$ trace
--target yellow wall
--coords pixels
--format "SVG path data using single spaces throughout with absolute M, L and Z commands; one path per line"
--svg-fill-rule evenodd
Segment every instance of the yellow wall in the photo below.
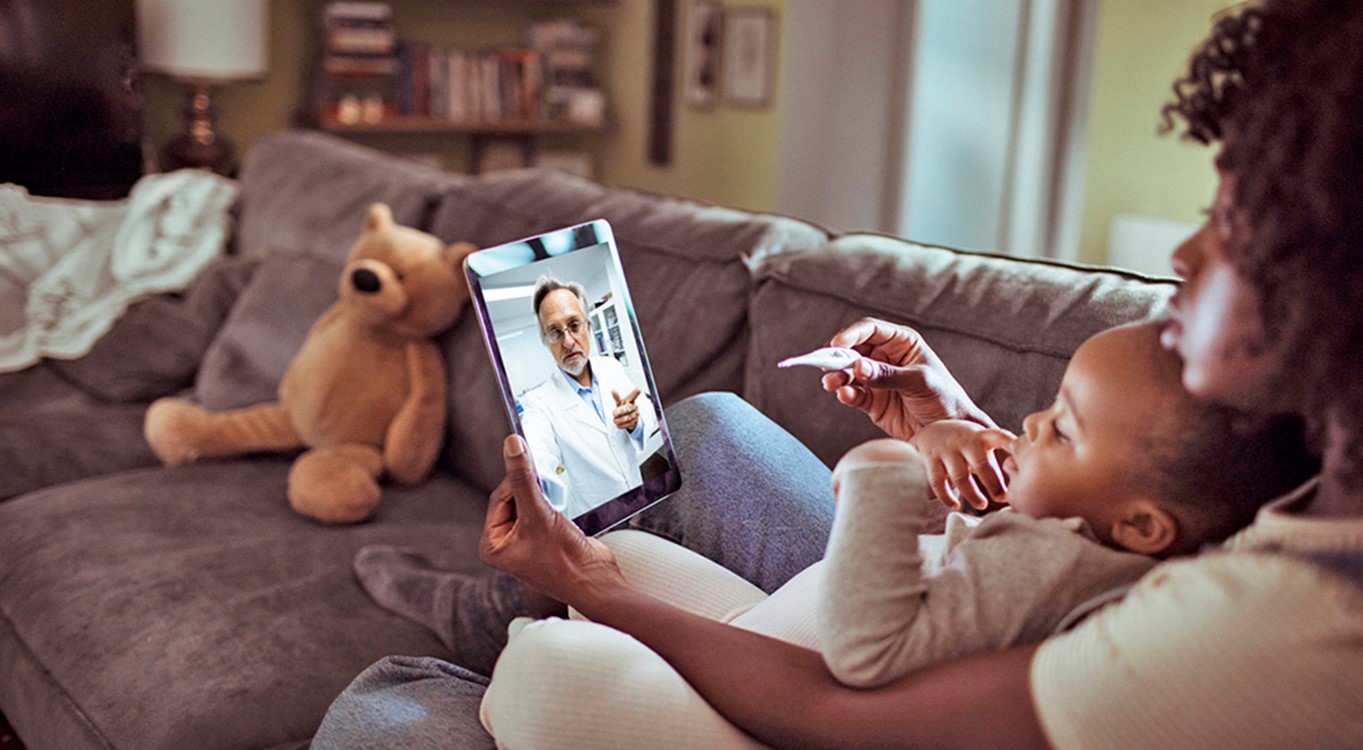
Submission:
M 780 139 L 779 98 L 782 87 L 780 59 L 788 48 L 782 43 L 785 0 L 744 0 L 724 5 L 772 8 L 776 18 L 777 73 L 772 103 L 763 109 L 737 108 L 720 102 L 711 110 L 696 110 L 681 102 L 682 49 L 677 49 L 672 163 L 664 168 L 648 164 L 646 149 L 651 75 L 653 0 L 622 0 L 612 7 L 593 9 L 591 15 L 607 33 L 608 59 L 615 63 L 603 72 L 610 92 L 614 128 L 597 153 L 599 176 L 608 183 L 689 197 L 750 210 L 771 210 L 775 208 Z M 684 33 L 687 0 L 678 0 L 678 36 Z
M 1216 181 L 1212 165 L 1213 150 L 1157 133 L 1160 107 L 1171 98 L 1171 83 L 1185 72 L 1188 56 L 1209 31 L 1211 15 L 1231 4 L 1225 0 L 1100 0 L 1097 22 L 1088 116 L 1084 199 L 1079 261 L 1105 263 L 1110 220 L 1114 215 L 1126 213 L 1193 222 L 1200 220 L 1200 210 L 1209 205 Z M 1155 248 L 1150 252 L 1167 253 L 1170 248 Z
M 783 85 L 786 0 L 725 0 L 725 6 L 763 6 L 776 11 L 778 69 L 773 104 L 762 110 L 749 110 L 720 104 L 710 111 L 693 110 L 681 101 L 681 39 L 676 64 L 673 163 L 663 168 L 647 163 L 646 144 L 652 57 L 653 0 L 630 0 L 573 6 L 482 0 L 392 0 L 401 37 L 469 48 L 519 42 L 520 31 L 528 21 L 567 12 L 602 30 L 598 70 L 610 97 L 611 128 L 600 134 L 542 138 L 542 148 L 586 150 L 596 159 L 597 178 L 608 183 L 756 210 L 775 208 L 780 138 L 779 100 Z M 1080 261 L 1105 262 L 1109 221 L 1123 212 L 1196 222 L 1214 187 L 1210 150 L 1157 134 L 1158 112 L 1193 47 L 1206 34 L 1212 14 L 1228 4 L 1226 0 L 1100 0 L 1089 103 Z M 290 126 L 306 82 L 320 0 L 271 0 L 270 71 L 263 81 L 238 83 L 220 91 L 220 127 L 244 152 L 259 135 Z M 457 171 L 467 164 L 466 138 L 448 135 L 364 136 L 358 140 L 379 148 L 436 158 Z M 148 132 L 161 145 L 179 128 L 183 95 L 179 86 L 158 76 L 145 77 Z M 683 30 L 689 0 L 678 0 L 678 31 Z
M 650 166 L 645 155 L 652 62 L 653 0 L 619 0 L 615 3 L 574 6 L 473 0 L 458 1 L 392 0 L 399 35 L 405 39 L 469 48 L 519 43 L 521 30 L 531 20 L 565 14 L 580 18 L 603 32 L 598 49 L 598 72 L 609 95 L 610 127 L 601 134 L 552 136 L 540 140 L 541 148 L 585 150 L 595 157 L 598 179 L 611 184 L 673 194 L 754 210 L 771 210 L 775 203 L 779 145 L 779 101 L 757 111 L 720 104 L 709 112 L 690 109 L 681 102 L 681 51 L 676 62 L 673 162 L 665 167 Z M 313 50 L 319 0 L 271 0 L 270 70 L 263 81 L 236 83 L 218 92 L 219 129 L 233 140 L 242 154 L 259 135 L 291 126 L 304 91 Z M 357 137 L 358 141 L 380 148 L 439 159 L 445 166 L 461 171 L 467 163 L 467 139 L 456 135 L 402 135 Z M 159 76 L 146 76 L 147 130 L 159 147 L 180 128 L 183 95 L 181 87 Z M 786 54 L 780 38 L 785 0 L 745 0 L 731 4 L 773 8 L 777 18 L 777 55 Z M 684 25 L 687 0 L 678 0 L 678 34 Z M 781 85 L 779 74 L 775 85 L 778 98 Z

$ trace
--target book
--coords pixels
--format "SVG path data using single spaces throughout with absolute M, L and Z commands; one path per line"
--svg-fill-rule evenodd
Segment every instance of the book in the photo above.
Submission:
M 392 7 L 388 2 L 377 0 L 333 0 L 323 5 L 321 11 L 322 44 L 316 64 L 314 99 L 323 119 L 349 124 L 378 122 L 397 113 L 405 61 L 399 54 Z

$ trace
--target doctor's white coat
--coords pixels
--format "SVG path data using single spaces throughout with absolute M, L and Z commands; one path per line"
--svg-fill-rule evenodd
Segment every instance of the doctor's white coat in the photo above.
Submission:
M 563 374 L 557 371 L 543 383 L 525 393 L 521 400 L 523 411 L 521 421 L 536 469 L 547 497 L 555 508 L 573 518 L 641 484 L 640 464 L 645 457 L 640 452 L 657 425 L 654 407 L 647 393 L 641 393 L 635 402 L 640 412 L 641 439 L 636 442 L 629 433 L 615 426 L 610 414 L 615 405 L 611 390 L 618 391 L 623 397 L 635 388 L 621 365 L 614 358 L 593 356 L 589 359 L 605 417 L 605 423 L 576 391 Z

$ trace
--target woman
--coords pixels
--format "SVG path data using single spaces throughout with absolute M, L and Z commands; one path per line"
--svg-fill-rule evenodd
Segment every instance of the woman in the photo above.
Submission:
M 1118 747 L 1358 747 L 1363 741 L 1363 350 L 1363 191 L 1363 5 L 1354 0 L 1265 0 L 1219 19 L 1165 113 L 1186 120 L 1191 138 L 1223 144 L 1216 163 L 1223 177 L 1206 224 L 1173 253 L 1174 270 L 1184 278 L 1161 341 L 1184 359 L 1184 384 L 1191 392 L 1259 414 L 1299 413 L 1309 420 L 1324 452 L 1321 478 L 1262 512 L 1253 525 L 1216 553 L 1158 567 L 1126 599 L 1042 645 L 955 662 L 874 690 L 852 691 L 835 683 L 816 653 L 680 611 L 634 590 L 621 577 L 608 548 L 583 536 L 543 502 L 518 437 L 506 441 L 507 477 L 492 496 L 482 548 L 484 560 L 595 620 L 632 635 L 667 660 L 727 720 L 767 745 L 849 747 L 903 746 Z M 875 356 L 897 365 L 825 381 L 843 402 L 863 409 L 889 433 L 902 438 L 928 418 L 924 404 L 968 412 L 968 401 L 934 395 L 935 369 L 900 329 L 866 321 L 835 336 L 835 343 L 875 346 Z

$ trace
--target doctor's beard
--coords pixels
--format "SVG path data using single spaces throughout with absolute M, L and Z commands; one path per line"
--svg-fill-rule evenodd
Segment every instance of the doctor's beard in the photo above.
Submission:
M 585 352 L 576 352 L 581 355 L 576 366 L 570 366 L 566 361 L 571 357 L 571 353 L 564 358 L 566 362 L 560 363 L 560 367 L 571 376 L 575 378 L 580 377 L 588 365 L 589 360 Z

